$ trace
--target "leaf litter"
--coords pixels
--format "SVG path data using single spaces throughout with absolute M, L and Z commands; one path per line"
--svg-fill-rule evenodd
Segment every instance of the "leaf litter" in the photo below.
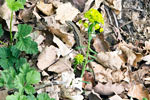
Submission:
M 55 100 L 107 100 L 105 99 L 114 100 L 132 100 L 136 99 L 140 100 L 144 100 L 144 98 L 150 99 L 150 90 L 149 86 L 150 82 L 150 71 L 149 67 L 150 63 L 150 54 L 149 56 L 150 48 L 150 30 L 149 26 L 150 22 L 150 5 L 149 7 L 150 2 L 147 0 L 139 1 L 141 0 L 72 0 L 31 0 L 27 0 L 27 2 L 25 5 L 25 9 L 17 12 L 13 21 L 14 26 L 12 31 L 17 31 L 16 25 L 20 23 L 24 23 L 29 24 L 33 27 L 33 33 L 31 37 L 38 43 L 38 47 L 40 51 L 39 55 L 32 57 L 26 55 L 25 57 L 33 63 L 34 61 L 35 68 L 39 70 L 42 74 L 42 79 L 40 85 L 44 84 L 44 86 L 37 91 L 38 94 L 42 92 L 48 92 L 49 96 L 55 98 Z M 90 7 L 94 8 L 99 9 L 104 17 L 105 22 L 103 34 L 96 34 L 92 42 L 92 49 L 97 51 L 96 60 L 92 61 L 91 65 L 94 71 L 94 76 L 90 70 L 87 70 L 82 78 L 79 77 L 82 67 L 77 65 L 77 71 L 74 71 L 73 64 L 73 59 L 78 53 L 74 46 L 76 43 L 73 32 L 74 30 L 66 25 L 65 21 L 71 21 L 75 22 L 82 33 L 82 40 L 84 45 L 86 46 L 87 40 L 86 32 L 82 26 L 78 22 L 80 18 L 83 18 L 83 13 L 87 11 Z M 5 3 L 0 3 L 0 19 L 4 19 L 0 22 L 6 31 L 9 31 L 10 12 Z M 3 91 L 0 87 L 0 100 L 5 100 L 5 94 L 7 97 L 7 92 Z M 96 84 L 94 84 L 96 80 Z

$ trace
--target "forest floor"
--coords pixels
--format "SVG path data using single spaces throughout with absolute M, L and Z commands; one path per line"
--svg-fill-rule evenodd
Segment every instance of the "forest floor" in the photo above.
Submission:
M 14 13 L 13 26 L 12 31 L 14 33 L 18 31 L 17 26 L 19 24 L 26 24 L 31 25 L 33 29 L 31 35 L 30 35 L 35 42 L 37 42 L 38 46 L 39 53 L 33 56 L 29 55 L 24 55 L 28 60 L 31 66 L 35 66 L 35 67 L 41 74 L 41 79 L 40 83 L 36 84 L 35 87 L 43 86 L 36 91 L 37 94 L 44 92 L 47 92 L 50 97 L 56 100 L 150 100 L 150 31 L 150 0 L 81 0 L 65 0 L 26 0 L 25 6 L 23 10 L 20 10 Z M 91 66 L 87 65 L 83 77 L 80 77 L 82 73 L 83 65 L 77 65 L 75 70 L 74 59 L 81 51 L 76 49 L 77 43 L 81 41 L 81 45 L 86 48 L 83 49 L 85 53 L 87 51 L 88 37 L 87 29 L 78 21 L 82 20 L 86 20 L 83 14 L 91 8 L 97 9 L 102 15 L 104 19 L 103 32 L 95 34 L 92 38 L 91 45 L 92 50 L 96 52 L 96 54 L 90 52 L 94 59 L 90 63 Z M 0 22 L 4 30 L 6 36 L 1 40 L 7 43 L 9 36 L 9 26 L 11 13 L 6 4 L 3 0 L 0 3 Z M 0 89 L 0 100 L 5 100 L 9 90 Z M 77 32 L 79 39 L 75 36 Z M 91 60 L 92 56 L 87 59 Z M 69 21 L 69 24 L 66 22 Z

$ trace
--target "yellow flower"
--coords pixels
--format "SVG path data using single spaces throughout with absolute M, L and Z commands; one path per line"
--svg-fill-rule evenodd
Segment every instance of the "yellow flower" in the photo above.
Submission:
M 100 33 L 104 31 L 103 27 L 102 29 L 101 27 L 99 31 L 100 31 Z
M 98 10 L 92 8 L 84 14 L 84 17 L 88 19 L 90 23 L 91 21 L 91 23 L 95 22 L 95 21 L 100 23 L 104 25 L 104 19 L 102 15 Z
M 84 27 L 87 28 L 88 28 L 88 23 L 84 22 L 86 23 L 83 23 Z
M 100 28 L 100 26 L 101 25 L 97 24 L 94 26 L 95 30 L 96 30 Z
M 84 60 L 84 56 L 81 54 L 77 54 L 79 55 L 76 55 L 74 59 L 75 61 L 75 63 L 80 64 L 82 64 Z

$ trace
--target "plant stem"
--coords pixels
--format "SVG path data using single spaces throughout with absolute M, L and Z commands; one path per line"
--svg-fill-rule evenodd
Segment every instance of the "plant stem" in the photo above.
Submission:
M 90 49 L 91 38 L 91 36 L 92 38 L 91 33 L 89 33 L 88 38 L 88 45 L 86 55 L 85 61 L 82 69 L 81 78 L 83 77 L 86 67 L 86 66 L 88 62 L 88 60 Z
M 12 31 L 12 27 L 13 15 L 13 10 L 11 13 L 10 26 L 10 42 L 12 46 L 13 38 Z

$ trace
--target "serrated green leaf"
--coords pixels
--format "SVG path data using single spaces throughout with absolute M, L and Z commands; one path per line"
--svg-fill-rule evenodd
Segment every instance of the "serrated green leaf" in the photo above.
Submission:
M 40 82 L 41 79 L 40 74 L 40 73 L 35 70 L 31 70 L 33 71 L 28 72 L 26 78 L 27 84 L 38 84 L 36 83 Z
M 32 70 L 34 69 L 31 69 L 30 65 L 27 63 L 26 63 L 22 65 L 22 68 L 21 66 L 19 70 L 20 72 L 21 73 L 25 75 Z
M 42 93 L 37 96 L 37 100 L 53 100 L 55 99 L 50 99 L 50 98 L 47 93 Z
M 6 98 L 6 100 L 18 100 L 18 95 L 8 95 Z
M 12 67 L 16 59 L 13 57 L 12 56 L 10 49 L 11 48 L 1 47 L 0 50 L 0 63 L 1 67 L 5 69 L 9 67 Z
M 19 57 L 20 53 L 20 51 L 14 46 L 9 47 L 11 48 L 12 55 L 17 58 Z
M 15 65 L 17 70 L 21 69 L 20 68 L 21 66 L 22 68 L 23 64 L 27 63 L 27 62 L 26 58 L 21 58 L 17 60 Z
M 4 82 L 3 78 L 0 78 L 0 87 L 3 87 L 4 86 Z
M 5 58 L 11 55 L 11 53 L 9 49 L 10 48 L 4 47 L 0 47 L 0 58 Z
M 14 81 L 15 87 L 16 88 L 20 91 L 22 91 L 24 87 L 25 81 L 24 75 L 21 73 L 18 75 L 17 75 Z
M 24 51 L 28 54 L 36 54 L 38 52 L 37 43 L 33 41 L 32 41 L 30 37 L 25 37 L 27 38 L 22 38 L 17 42 L 15 46 L 17 46 L 15 47 L 21 51 Z
M 5 70 L 4 69 L 1 73 L 1 78 L 2 78 L 4 82 L 6 87 L 9 89 L 16 87 L 14 85 L 14 80 L 16 76 L 16 72 L 15 72 L 14 68 L 10 67 L 9 69 Z
M 0 38 L 2 36 L 4 32 L 2 28 L 2 24 L 0 24 Z
M 35 96 L 33 95 L 29 95 L 28 97 L 27 95 L 27 100 L 36 100 Z
M 19 24 L 18 27 L 18 31 L 15 37 L 15 38 L 20 39 L 18 38 L 23 38 L 30 34 L 32 31 L 32 27 L 30 25 L 24 24 Z
M 13 57 L 9 56 L 11 57 L 5 58 L 0 59 L 0 64 L 3 69 L 6 69 L 10 67 L 13 67 L 15 62 L 17 59 Z
M 25 88 L 25 92 L 28 94 L 34 94 L 36 92 L 34 87 L 31 85 L 26 85 Z
M 23 9 L 24 8 L 24 4 L 22 2 L 13 0 L 6 0 L 8 8 L 12 11 L 18 11 L 19 9 Z
M 27 97 L 25 95 L 21 95 L 21 97 L 20 95 L 18 100 L 27 100 Z

